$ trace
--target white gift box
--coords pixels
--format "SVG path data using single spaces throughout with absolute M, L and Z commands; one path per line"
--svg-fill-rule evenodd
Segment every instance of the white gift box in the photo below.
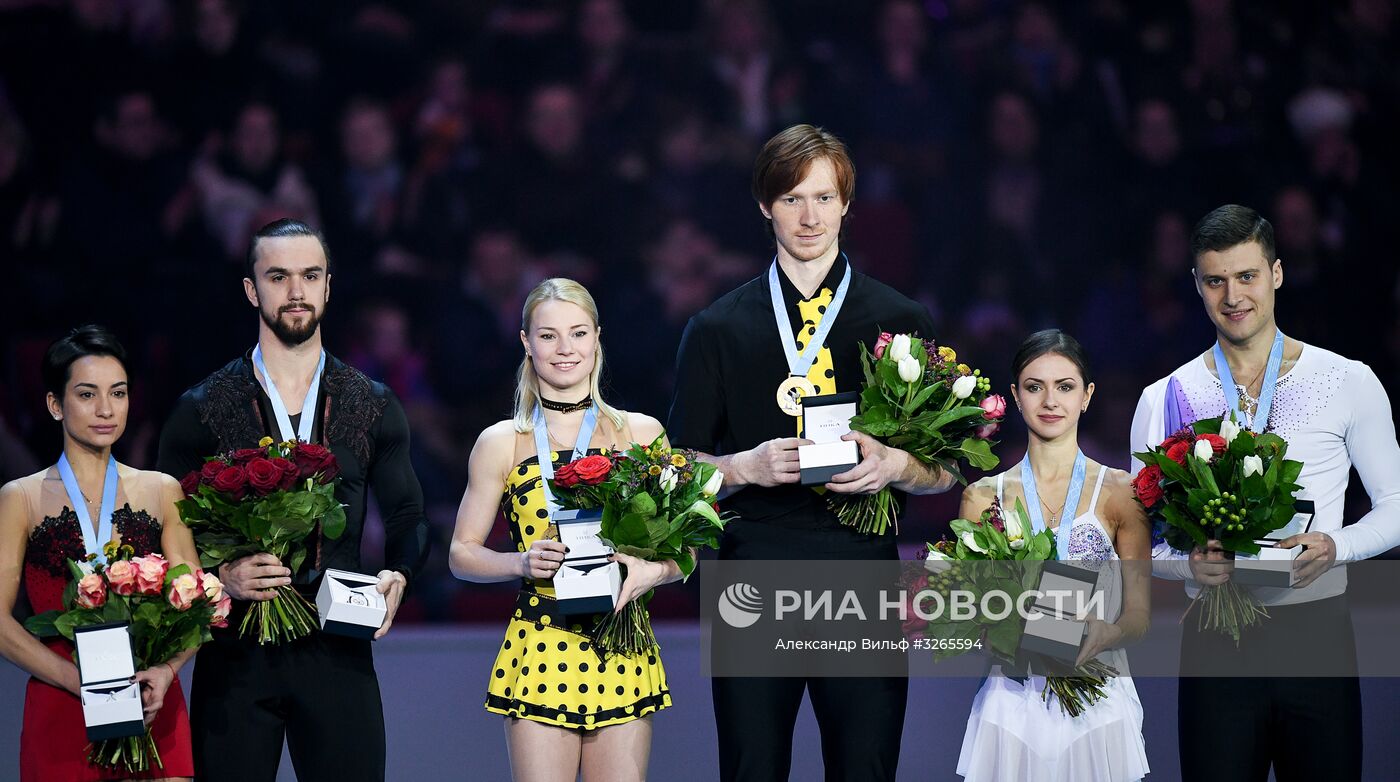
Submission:
M 146 731 L 139 685 L 135 681 L 135 661 L 128 621 L 74 628 L 80 678 L 80 694 L 87 737 L 91 741 L 142 735 Z
M 1098 571 L 1061 562 L 1048 561 L 1044 564 L 1038 588 L 1040 596 L 1029 606 L 1020 644 L 1019 651 L 1036 653 L 1071 663 L 1077 659 L 1087 630 L 1086 617 L 1081 614 L 1090 605 L 1097 587 Z
M 1254 542 L 1260 546 L 1258 555 L 1236 554 L 1234 569 L 1230 578 L 1237 583 L 1252 586 L 1281 587 L 1285 588 L 1293 586 L 1298 581 L 1293 567 L 1296 559 L 1305 547 L 1279 548 L 1278 543 L 1291 536 L 1309 531 L 1315 511 L 1314 501 L 1298 499 L 1295 503 L 1295 515 L 1287 525 Z
M 568 549 L 563 563 L 552 579 L 559 612 L 565 615 L 609 612 L 614 610 L 622 582 L 622 574 L 619 564 L 608 559 L 615 551 L 600 539 L 602 516 L 601 509 L 556 511 L 551 518 L 558 530 L 560 540 Z
M 316 601 L 321 627 L 324 632 L 369 640 L 382 625 L 387 613 L 387 604 L 383 595 L 377 589 L 379 579 L 374 576 L 328 568 L 324 573 Z
M 824 485 L 834 476 L 853 468 L 860 460 L 858 443 L 840 439 L 851 431 L 850 421 L 858 412 L 859 394 L 854 392 L 809 396 L 802 399 L 802 437 L 814 442 L 810 445 L 799 446 L 798 451 L 801 484 L 805 486 Z

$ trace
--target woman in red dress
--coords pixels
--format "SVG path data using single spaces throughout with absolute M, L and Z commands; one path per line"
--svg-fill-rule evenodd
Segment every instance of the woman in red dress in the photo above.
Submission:
M 97 326 L 84 326 L 49 347 L 43 368 L 48 410 L 63 427 L 63 457 L 60 464 L 0 487 L 0 654 L 31 674 L 26 693 L 20 754 L 21 782 L 106 780 L 135 778 L 175 780 L 193 778 L 189 722 L 177 671 L 194 650 L 138 673 L 145 716 L 164 764 L 137 778 L 90 764 L 72 643 L 63 638 L 38 640 L 13 618 L 13 610 L 22 584 L 33 613 L 59 609 L 70 574 L 66 563 L 115 539 L 133 548 L 138 556 L 160 551 L 174 564 L 199 565 L 191 533 L 180 520 L 174 503 L 183 495 L 177 482 L 168 476 L 118 465 L 111 455 L 112 445 L 121 437 L 127 421 L 128 389 L 124 350 L 110 333 Z M 116 477 L 115 502 L 103 501 L 108 476 Z M 73 500 L 64 482 L 65 471 L 75 484 Z

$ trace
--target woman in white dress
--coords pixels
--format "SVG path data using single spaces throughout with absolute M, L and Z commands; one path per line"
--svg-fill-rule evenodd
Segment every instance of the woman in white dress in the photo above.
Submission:
M 1143 712 L 1121 647 L 1145 633 L 1149 617 L 1149 569 L 1145 566 L 1105 569 L 1099 585 L 1105 592 L 1106 621 L 1091 619 L 1079 663 L 1095 657 L 1124 675 L 1109 678 L 1104 698 L 1088 706 L 1078 717 L 1069 716 L 1054 697 L 1042 699 L 1043 678 L 1032 669 L 1026 677 L 1010 677 L 994 666 L 974 700 L 956 771 L 970 782 L 1013 780 L 1021 782 L 1122 782 L 1141 779 L 1149 772 L 1142 733 Z M 998 475 L 986 477 L 965 489 L 960 516 L 974 520 L 997 499 L 1007 508 L 1021 498 L 1034 526 L 1055 530 L 1059 558 L 1100 564 L 1122 559 L 1150 562 L 1150 530 L 1146 515 L 1132 492 L 1129 474 L 1085 459 L 1077 443 L 1079 418 L 1088 410 L 1094 388 L 1082 346 L 1072 337 L 1055 329 L 1032 334 L 1021 346 L 1014 361 L 1012 394 L 1030 432 L 1026 460 Z

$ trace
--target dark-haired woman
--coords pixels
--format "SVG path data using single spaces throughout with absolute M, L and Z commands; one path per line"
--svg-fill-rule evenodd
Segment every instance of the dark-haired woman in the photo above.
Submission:
M 1032 530 L 1047 528 L 1055 532 L 1058 560 L 1076 560 L 1100 568 L 1099 588 L 1104 591 L 1105 622 L 1091 617 L 1079 663 L 1095 658 L 1126 674 L 1126 657 L 1121 646 L 1146 632 L 1149 608 L 1148 569 L 1104 564 L 1120 560 L 1150 561 L 1150 532 L 1143 508 L 1136 502 L 1127 473 L 1089 461 L 1079 449 L 1077 438 L 1079 421 L 1089 408 L 1094 389 L 1083 348 L 1074 338 L 1055 329 L 1032 334 L 1022 345 L 1014 359 L 1011 392 L 1029 431 L 1026 459 L 1005 472 L 979 480 L 964 492 L 960 516 L 974 520 L 997 500 L 1005 509 L 1023 501 Z M 1071 717 L 1054 698 L 1043 700 L 1044 678 L 1033 667 L 1025 675 L 1012 677 L 995 666 L 975 698 L 956 771 L 971 781 L 1016 779 L 1031 782 L 1122 782 L 1140 779 L 1149 772 L 1142 733 L 1143 710 L 1130 677 L 1111 676 L 1105 686 L 1107 697 L 1088 706 L 1079 716 Z
M 110 452 L 127 424 L 129 386 L 123 348 L 107 330 L 87 325 L 49 346 L 43 368 L 48 412 L 62 425 L 63 449 L 58 464 L 0 487 L 0 654 L 32 675 L 27 685 L 20 751 L 20 779 L 24 782 L 122 779 L 121 774 L 90 764 L 72 643 L 61 638 L 40 640 L 29 634 L 12 616 L 21 582 L 33 613 L 62 609 L 62 596 L 70 576 L 67 563 L 98 552 L 111 540 L 133 547 L 137 556 L 162 552 L 173 564 L 198 565 L 192 535 L 179 519 L 174 503 L 183 495 L 177 482 L 166 475 L 133 469 L 117 463 Z M 193 776 L 189 723 L 177 673 L 192 651 L 135 674 L 141 688 L 144 714 L 164 764 L 138 779 L 187 779 Z

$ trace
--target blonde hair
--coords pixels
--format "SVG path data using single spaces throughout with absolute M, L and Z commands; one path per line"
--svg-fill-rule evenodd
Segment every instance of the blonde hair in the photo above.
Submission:
M 571 303 L 583 309 L 591 319 L 596 330 L 599 325 L 598 309 L 594 299 L 584 286 L 573 280 L 565 278 L 549 278 L 535 287 L 526 298 L 522 311 L 522 329 L 528 335 L 533 311 L 542 303 L 548 301 L 561 301 Z M 518 368 L 513 418 L 515 431 L 522 433 L 534 431 L 534 411 L 540 395 L 540 382 L 528 351 Z M 620 434 L 625 428 L 623 413 L 605 402 L 601 394 L 600 381 L 604 364 L 603 348 L 600 339 L 595 347 L 594 365 L 590 373 L 590 394 L 599 411 L 611 422 Z

